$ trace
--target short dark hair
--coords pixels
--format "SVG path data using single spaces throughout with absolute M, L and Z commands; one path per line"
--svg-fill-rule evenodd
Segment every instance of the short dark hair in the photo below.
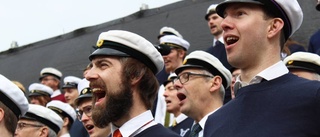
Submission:
M 276 18 L 278 18 L 276 17 L 281 18 L 275 15 L 275 14 L 269 7 L 265 6 L 260 6 L 263 10 L 265 14 L 264 19 Z M 286 26 L 284 26 L 281 31 L 280 38 L 280 46 L 282 52 L 283 49 L 286 41 L 285 37 L 284 28 Z
M 149 68 L 144 64 L 136 59 L 128 57 L 122 57 L 121 59 L 120 57 L 120 62 L 123 66 L 121 67 L 123 67 L 122 72 L 123 70 L 123 78 L 127 79 L 130 81 L 134 78 L 140 78 L 140 80 L 138 83 L 138 89 L 140 97 L 144 103 L 146 108 L 150 110 L 152 106 L 155 98 L 158 91 L 159 85 L 157 80 L 150 68 Z
M 10 109 L 0 101 L 0 109 L 1 107 L 4 111 L 4 123 L 5 127 L 9 132 L 10 133 L 13 135 L 14 135 L 16 128 L 18 120 L 18 119 L 15 115 L 11 110 L 12 109 Z

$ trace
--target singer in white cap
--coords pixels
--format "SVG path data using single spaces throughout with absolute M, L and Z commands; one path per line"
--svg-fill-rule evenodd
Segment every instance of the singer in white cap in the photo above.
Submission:
M 62 76 L 62 71 L 61 73 L 58 69 L 50 67 L 45 67 L 47 68 L 43 68 L 40 73 L 40 77 L 39 79 L 40 83 L 45 85 L 48 86 L 53 89 L 54 92 L 53 93 L 51 96 L 52 100 L 59 100 L 63 102 L 66 102 L 65 98 L 61 91 L 60 90 L 60 83 Z
M 93 65 L 86 75 L 86 79 L 90 81 L 90 87 L 93 92 L 93 103 L 92 118 L 96 126 L 102 128 L 111 123 L 112 136 L 116 135 L 126 137 L 130 136 L 163 137 L 178 137 L 179 135 L 155 122 L 150 110 L 157 92 L 159 85 L 155 75 L 162 70 L 164 62 L 160 54 L 154 46 L 146 39 L 134 33 L 122 30 L 111 30 L 101 33 L 99 36 L 97 44 L 97 48 L 89 57 Z
M 221 24 L 222 20 L 224 19 L 218 15 L 216 9 L 216 8 L 218 4 L 211 4 L 208 8 L 205 15 L 205 18 L 207 22 L 210 32 L 213 36 L 213 40 L 211 45 L 210 43 L 210 47 L 205 50 L 207 52 L 211 54 L 220 60 L 220 61 L 227 69 L 231 70 L 232 68 L 232 67 L 227 60 L 226 49 L 225 50 L 224 40 L 222 34 L 223 34 L 223 30 L 220 24 Z M 231 90 L 229 87 L 227 90 L 226 88 L 224 103 L 227 103 L 230 99 L 231 101 Z
M 81 80 L 80 78 L 73 76 L 66 76 L 64 79 L 64 85 L 62 87 L 63 92 L 64 90 L 64 95 L 66 102 L 72 106 L 74 108 L 76 108 L 74 104 L 74 100 L 79 96 L 77 88 L 78 84 Z
M 229 87 L 231 82 L 231 74 L 229 70 L 223 66 L 223 65 L 217 58 L 210 54 L 206 52 L 202 51 L 193 51 L 188 55 L 184 61 L 183 65 L 175 70 L 177 77 L 174 81 L 174 86 L 178 91 L 177 96 L 180 102 L 180 111 L 186 115 L 194 119 L 194 123 L 190 131 L 189 137 L 203 137 L 203 131 L 208 116 L 216 111 L 223 105 L 223 101 L 225 93 L 225 89 Z
M 311 80 L 315 80 L 320 81 L 320 56 L 316 54 L 308 52 L 296 52 L 288 56 L 284 59 L 284 63 L 285 63 L 290 72 L 300 77 L 302 77 Z
M 63 121 L 61 117 L 56 113 L 52 110 L 43 106 L 38 105 L 34 104 L 29 104 L 29 108 L 27 112 L 24 116 L 21 116 L 18 122 L 17 127 L 15 134 L 15 137 L 57 137 L 57 136 L 63 125 Z
M 163 94 L 164 98 L 165 96 L 166 107 L 166 111 L 172 114 L 173 114 L 172 122 L 170 123 L 168 128 L 177 133 L 182 137 L 189 137 L 190 131 L 193 124 L 193 119 L 187 116 L 181 112 L 180 100 L 179 99 L 177 96 L 178 90 L 174 87 L 173 80 L 178 77 L 177 76 L 175 73 L 171 73 L 168 78 L 168 80 L 163 83 L 165 90 Z
M 81 80 L 78 85 L 79 96 L 78 97 L 75 101 L 75 105 L 77 106 L 77 116 L 78 118 L 82 123 L 85 128 L 87 133 L 92 137 L 102 137 L 110 135 L 111 130 L 110 129 L 110 125 L 107 126 L 103 128 L 100 128 L 94 125 L 91 115 L 92 115 L 92 104 L 93 98 L 92 91 L 89 86 L 89 80 L 88 82 L 85 78 Z
M 187 50 L 188 50 L 190 46 L 189 42 L 181 38 L 174 35 L 166 35 L 160 38 L 160 44 L 156 47 L 162 56 L 163 59 L 165 63 L 165 69 L 166 73 L 170 74 L 174 72 L 175 69 L 182 65 L 184 59 L 187 54 Z M 171 124 L 173 119 L 173 114 L 170 114 L 166 112 L 166 104 L 165 99 L 163 95 L 164 91 L 164 87 L 162 83 L 159 89 L 158 94 L 156 101 L 157 101 L 154 107 L 155 107 L 155 121 L 167 127 L 168 127 L 170 122 Z
M 0 124 L 0 130 L 1 136 L 6 137 L 13 136 L 15 132 L 17 123 L 19 119 L 19 116 L 23 115 L 27 112 L 28 108 L 28 102 L 26 97 L 25 97 L 23 92 L 13 83 L 8 79 L 2 75 L 0 73 Z
M 28 94 L 30 101 L 31 104 L 36 104 L 44 106 L 46 106 L 47 103 L 51 101 L 51 95 L 53 94 L 53 90 L 49 87 L 45 85 L 38 83 L 34 83 L 30 85 L 28 89 L 29 89 L 29 96 Z
M 319 117 L 320 113 L 320 85 L 318 81 L 312 81 L 304 79 L 290 73 L 286 66 L 281 60 L 280 54 L 286 41 L 290 37 L 298 30 L 302 23 L 303 19 L 303 12 L 297 0 L 226 0 L 218 5 L 216 8 L 217 13 L 224 18 L 221 25 L 224 31 L 223 35 L 226 49 L 228 62 L 233 66 L 240 69 L 241 73 L 236 79 L 234 89 L 235 95 L 235 99 L 231 100 L 217 111 L 209 116 L 205 126 L 204 133 L 204 137 L 246 137 L 250 136 L 267 137 L 281 137 L 288 136 L 292 137 L 311 136 L 320 136 L 320 121 Z

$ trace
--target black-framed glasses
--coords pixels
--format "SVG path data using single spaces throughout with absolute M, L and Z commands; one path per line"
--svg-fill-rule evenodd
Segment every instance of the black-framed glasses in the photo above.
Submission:
M 77 118 L 81 121 L 83 114 L 84 113 L 87 117 L 91 117 L 92 113 L 92 106 L 90 105 L 88 106 L 82 108 L 84 109 L 80 110 L 77 110 Z
M 22 122 L 18 122 L 17 125 L 17 130 L 21 130 L 26 127 L 43 127 L 43 125 L 35 124 L 26 123 Z
M 209 75 L 203 74 L 192 73 L 191 72 L 187 72 L 180 74 L 176 79 L 175 78 L 173 82 L 175 83 L 178 79 L 182 85 L 183 84 L 189 81 L 189 77 L 192 75 L 197 76 L 208 77 L 212 78 L 214 77 Z

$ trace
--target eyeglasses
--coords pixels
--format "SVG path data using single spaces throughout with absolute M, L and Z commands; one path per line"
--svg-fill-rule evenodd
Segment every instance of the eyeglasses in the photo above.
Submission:
M 90 105 L 91 106 L 87 106 L 82 109 L 84 110 L 77 110 L 77 116 L 80 121 L 81 121 L 83 114 L 84 112 L 87 117 L 91 117 L 92 113 L 92 106 Z
M 174 84 L 178 79 L 182 85 L 183 84 L 189 81 L 189 77 L 192 75 L 197 76 L 208 77 L 212 78 L 214 77 L 209 75 L 203 74 L 199 74 L 188 72 L 184 72 L 186 73 L 183 73 L 177 77 L 177 78 L 173 80 Z
M 43 125 L 32 124 L 21 122 L 20 121 L 17 125 L 17 130 L 21 130 L 26 127 L 43 127 Z

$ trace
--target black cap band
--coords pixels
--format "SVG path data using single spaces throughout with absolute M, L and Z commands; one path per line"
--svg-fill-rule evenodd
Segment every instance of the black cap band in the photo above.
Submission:
M 291 60 L 287 62 L 286 65 L 289 69 L 301 69 L 309 71 L 314 72 L 320 75 L 320 66 L 317 65 L 309 62 L 297 61 Z
M 34 120 L 38 121 L 43 124 L 44 124 L 49 127 L 50 127 L 57 135 L 60 130 L 60 127 L 52 122 L 51 121 L 39 116 L 29 112 L 28 112 L 21 118 L 25 118 L 29 119 L 27 118 L 32 118 L 32 120 Z
M 39 95 L 50 96 L 48 97 L 52 96 L 48 93 L 44 91 L 38 90 L 31 90 L 29 94 L 29 98 L 31 96 L 37 96 Z
M 77 88 L 78 84 L 73 82 L 67 82 L 63 85 L 62 89 L 65 88 Z
M 5 105 L 14 113 L 17 118 L 19 118 L 20 114 L 21 116 L 21 111 L 17 105 L 1 91 L 0 92 L 0 101 Z
M 61 109 L 53 106 L 48 106 L 48 108 L 52 110 L 58 114 L 63 116 L 64 117 L 68 117 L 70 121 L 71 125 L 74 121 L 73 118 L 67 113 Z
M 155 75 L 157 72 L 157 68 L 150 58 L 144 54 L 140 52 L 135 49 L 129 47 L 123 44 L 111 41 L 103 40 L 101 41 L 101 46 L 99 46 L 97 50 L 92 53 L 89 57 L 90 60 L 92 60 L 93 56 L 101 55 L 112 56 L 129 56 L 133 58 L 137 59 L 151 69 L 151 70 Z M 114 51 L 118 51 L 119 53 L 121 52 L 122 54 L 115 54 L 114 55 Z M 109 50 L 112 51 L 113 51 L 113 53 L 110 53 Z M 107 50 L 102 50 L 105 49 Z M 122 53 L 126 53 L 124 54 Z

